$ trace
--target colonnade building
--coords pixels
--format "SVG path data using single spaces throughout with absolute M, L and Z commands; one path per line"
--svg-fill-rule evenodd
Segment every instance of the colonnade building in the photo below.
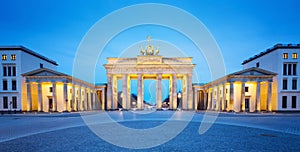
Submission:
M 148 79 L 154 80 L 156 89 L 156 104 L 154 105 L 156 109 L 162 109 L 164 100 L 162 94 L 162 81 L 168 81 L 169 85 L 167 91 L 169 96 L 167 100 L 168 109 L 229 111 L 241 112 L 242 111 L 254 112 L 261 111 L 300 111 L 300 88 L 298 83 L 299 79 L 298 53 L 300 50 L 300 45 L 286 45 L 278 44 L 271 48 L 242 62 L 244 70 L 230 74 L 206 84 L 192 83 L 193 71 L 196 65 L 192 61 L 192 57 L 180 57 L 170 58 L 159 55 L 160 49 L 154 50 L 154 47 L 148 43 L 145 50 L 141 49 L 141 54 L 136 57 L 130 58 L 107 58 L 107 62 L 104 66 L 106 70 L 107 83 L 103 84 L 92 84 L 66 74 L 56 71 L 57 63 L 50 59 L 21 46 L 10 46 L 0 47 L 0 52 L 2 57 L 1 66 L 0 111 L 8 111 L 12 110 L 21 111 L 41 111 L 45 112 L 54 111 L 62 112 L 67 111 L 112 110 L 122 109 L 133 110 L 143 110 L 148 104 L 144 103 L 144 81 Z M 137 88 L 137 95 L 136 99 L 132 97 L 131 87 Z M 130 80 L 137 80 L 137 86 L 133 86 Z M 120 80 L 122 83 L 121 88 L 118 88 Z M 178 82 L 181 82 L 181 88 L 178 88 Z

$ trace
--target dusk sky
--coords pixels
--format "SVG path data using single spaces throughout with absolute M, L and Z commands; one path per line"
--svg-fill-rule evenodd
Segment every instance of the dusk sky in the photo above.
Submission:
M 300 43 L 300 11 L 299 7 L 300 1 L 296 0 L 203 0 L 181 0 L 157 1 L 139 0 L 135 1 L 113 0 L 92 1 L 80 0 L 76 1 L 58 0 L 8 0 L 0 2 L 0 45 L 22 45 L 49 58 L 54 60 L 59 64 L 58 71 L 72 75 L 72 69 L 74 57 L 82 39 L 92 26 L 98 21 L 112 12 L 127 6 L 146 3 L 161 3 L 177 7 L 189 13 L 194 16 L 205 25 L 215 39 L 221 50 L 224 60 L 227 74 L 237 71 L 242 69 L 241 62 L 246 59 L 267 49 L 278 43 Z M 102 65 L 106 63 L 105 57 L 118 57 L 125 49 L 130 47 L 134 44 L 138 45 L 140 43 L 145 44 L 147 35 L 151 35 L 154 40 L 161 40 L 166 41 L 178 48 L 185 54 L 193 57 L 193 61 L 197 66 L 196 70 L 198 74 L 199 82 L 210 82 L 209 71 L 201 57 L 192 53 L 196 48 L 191 41 L 179 33 L 171 29 L 154 25 L 146 25 L 126 30 L 113 38 L 107 45 L 99 59 L 98 63 L 95 70 L 97 71 L 96 82 L 106 82 L 105 71 Z M 123 20 L 116 21 L 115 24 L 120 24 L 127 21 L 125 17 Z M 161 55 L 164 55 L 164 48 L 161 48 Z M 177 21 L 180 22 L 180 18 L 176 18 Z M 101 41 L 101 35 L 99 35 L 99 41 Z M 144 12 L 137 12 L 138 15 Z M 138 55 L 138 48 L 132 48 L 137 50 Z

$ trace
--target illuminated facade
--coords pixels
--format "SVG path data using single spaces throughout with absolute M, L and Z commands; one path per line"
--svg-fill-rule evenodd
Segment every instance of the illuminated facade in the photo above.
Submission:
M 300 70 L 298 54 L 300 53 L 300 44 L 295 45 L 291 44 L 284 45 L 282 44 L 277 44 L 263 52 L 252 57 L 242 62 L 244 68 L 258 67 L 279 74 L 275 77 L 273 77 L 274 89 L 273 102 L 276 103 L 271 110 L 282 111 L 300 111 L 300 83 L 299 85 L 300 77 Z
M 159 55 L 159 46 L 156 50 L 149 42 L 145 49 L 140 48 L 140 55 L 134 58 L 107 58 L 108 62 L 104 66 L 106 70 L 107 84 L 92 84 L 65 74 L 56 71 L 57 63 L 22 46 L 8 47 L 0 47 L 2 60 L 1 61 L 2 68 L 1 73 L 0 111 L 16 110 L 17 111 L 40 111 L 44 112 L 55 111 L 61 112 L 68 111 L 104 110 L 131 109 L 141 110 L 152 105 L 145 105 L 144 100 L 144 80 L 150 79 L 156 81 L 156 103 L 155 108 L 160 109 L 164 108 L 162 104 L 162 80 L 169 81 L 169 85 L 168 92 L 169 96 L 167 108 L 175 110 L 178 108 L 185 110 L 204 110 L 244 112 L 273 111 L 300 111 L 300 105 L 299 101 L 300 97 L 298 54 L 300 50 L 300 45 L 277 45 L 243 62 L 244 70 L 230 74 L 206 84 L 192 84 L 192 73 L 195 66 L 192 62 L 192 57 L 183 57 L 167 58 Z M 138 89 L 136 99 L 132 98 L 131 87 L 134 87 Z M 137 80 L 137 86 L 132 86 L 131 80 Z M 177 82 L 182 81 L 182 88 L 178 88 Z M 122 87 L 119 93 L 118 82 L 122 82 Z M 179 94 L 178 90 L 183 90 Z
M 57 64 L 56 62 L 47 58 L 24 47 L 20 46 L 2 46 L 0 49 L 1 58 L 0 63 L 1 63 L 0 78 L 1 78 L 0 83 L 1 88 L 0 89 L 0 111 L 16 110 L 17 111 L 22 110 L 22 102 L 25 99 L 23 91 L 25 87 L 25 80 L 21 74 L 40 68 L 47 68 L 52 70 L 56 70 Z
M 197 105 L 197 109 L 203 109 L 219 111 L 230 111 L 239 112 L 243 111 L 246 112 L 267 111 L 271 111 L 276 104 L 273 99 L 275 95 L 274 91 L 276 86 L 274 86 L 273 79 L 276 75 L 276 73 L 270 72 L 262 69 L 256 68 L 250 68 L 244 70 L 233 73 L 209 83 L 204 85 L 193 85 L 194 95 L 194 100 Z

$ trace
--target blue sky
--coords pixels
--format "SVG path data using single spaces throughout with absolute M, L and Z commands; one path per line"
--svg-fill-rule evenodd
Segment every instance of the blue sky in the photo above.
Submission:
M 82 39 L 88 30 L 98 21 L 110 13 L 124 7 L 136 4 L 151 3 L 161 3 L 177 7 L 188 12 L 197 18 L 204 24 L 214 37 L 222 52 L 226 68 L 226 73 L 231 73 L 242 69 L 241 62 L 246 59 L 278 43 L 300 43 L 300 11 L 299 7 L 300 1 L 294 0 L 201 0 L 175 0 L 159 1 L 139 0 L 135 1 L 113 0 L 90 1 L 82 0 L 75 1 L 59 0 L 8 0 L 0 2 L 0 45 L 22 45 L 29 48 L 58 62 L 59 65 L 58 70 L 71 75 L 73 62 L 78 47 Z M 106 63 L 106 56 L 119 57 L 124 50 L 134 44 L 141 43 L 146 40 L 146 36 L 151 35 L 154 39 L 167 41 L 176 46 L 188 56 L 193 56 L 198 69 L 200 82 L 207 82 L 211 80 L 208 69 L 200 54 L 199 56 L 190 52 L 198 49 L 185 37 L 179 33 L 170 29 L 153 25 L 147 25 L 129 29 L 119 34 L 108 43 L 99 59 L 96 68 L 96 82 L 106 82 L 105 72 L 102 65 Z M 115 24 L 119 24 L 127 21 L 124 19 Z M 101 34 L 98 39 L 101 40 Z M 179 23 L 181 19 L 177 19 Z

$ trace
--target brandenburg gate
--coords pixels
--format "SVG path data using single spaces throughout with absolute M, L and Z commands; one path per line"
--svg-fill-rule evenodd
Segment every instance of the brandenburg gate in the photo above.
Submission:
M 177 109 L 177 94 L 178 96 L 177 87 L 177 79 L 182 81 L 181 105 L 183 110 L 194 110 L 193 104 L 192 74 L 195 64 L 192 63 L 192 57 L 181 57 L 169 58 L 159 55 L 160 48 L 154 49 L 154 45 L 150 45 L 150 36 L 148 39 L 148 44 L 143 50 L 140 46 L 140 52 L 141 54 L 134 58 L 107 58 L 108 63 L 104 65 L 106 70 L 107 78 L 107 101 L 106 106 L 107 110 L 118 109 L 118 103 L 121 105 L 122 109 L 129 109 L 136 108 L 141 110 L 144 106 L 144 80 L 149 79 L 156 80 L 156 108 L 161 110 L 162 106 L 162 80 L 165 79 L 169 81 L 169 109 Z M 131 85 L 130 83 L 132 79 L 137 80 L 137 86 L 132 86 L 137 88 L 137 100 L 134 108 L 131 100 Z M 120 99 L 118 93 L 118 80 L 122 80 L 122 94 Z

